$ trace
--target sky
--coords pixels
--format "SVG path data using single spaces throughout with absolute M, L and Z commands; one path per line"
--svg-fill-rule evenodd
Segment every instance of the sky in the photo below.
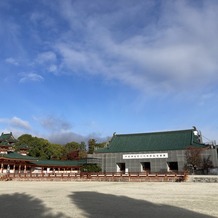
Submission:
M 82 142 L 94 137 L 99 142 L 110 138 L 114 132 L 118 134 L 140 133 L 172 130 L 191 129 L 194 125 L 201 131 L 204 141 L 218 140 L 218 73 L 218 0 L 182 0 L 178 1 L 170 0 L 91 0 L 54 0 L 50 1 L 42 0 L 35 1 L 23 0 L 8 0 L 0 2 L 0 90 L 1 94 L 0 113 L 0 131 L 6 133 L 11 131 L 16 138 L 25 133 L 45 138 L 54 143 L 65 143 L 73 141 Z

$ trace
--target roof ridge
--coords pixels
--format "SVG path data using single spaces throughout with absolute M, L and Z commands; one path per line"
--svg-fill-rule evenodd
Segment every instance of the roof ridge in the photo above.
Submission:
M 130 135 L 128 136 L 135 135 L 139 135 L 152 134 L 167 133 L 171 133 L 182 132 L 189 131 L 193 131 L 193 129 L 185 129 L 183 130 L 170 130 L 172 131 L 169 130 L 156 132 L 152 132 L 140 133 L 133 133 L 121 134 L 117 134 L 114 136 L 127 136 Z

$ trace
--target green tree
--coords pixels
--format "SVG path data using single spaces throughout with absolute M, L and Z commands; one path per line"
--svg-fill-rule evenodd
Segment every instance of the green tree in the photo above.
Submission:
M 59 144 L 55 144 L 49 143 L 47 147 L 46 148 L 45 152 L 47 157 L 47 159 L 60 160 L 62 159 L 63 154 L 64 150 L 63 146 Z
M 90 139 L 88 142 L 88 152 L 89 154 L 93 154 L 96 144 L 96 140 L 94 139 Z
M 86 145 L 84 141 L 83 140 L 80 144 L 80 146 L 81 150 L 87 151 L 86 150 Z
M 84 164 L 81 169 L 82 172 L 100 172 L 101 171 L 101 167 L 100 167 L 96 164 Z
M 93 152 L 97 149 L 106 147 L 107 142 L 96 143 L 98 142 L 94 139 L 90 139 L 88 142 L 88 152 L 89 154 L 93 154 Z
M 64 149 L 65 153 L 68 153 L 72 151 L 79 150 L 81 146 L 79 143 L 75 142 L 70 142 L 64 145 Z
M 15 148 L 17 148 L 21 145 L 24 144 L 28 145 L 29 149 L 29 155 L 35 157 L 37 157 L 41 159 L 48 159 L 46 152 L 46 150 L 49 144 L 50 144 L 48 140 L 42 138 L 34 137 L 33 136 L 28 134 L 24 134 L 18 138 L 18 142 L 15 144 Z
M 87 154 L 86 150 L 85 149 L 86 146 L 84 142 L 79 143 L 75 142 L 71 142 L 64 145 L 64 150 L 63 159 L 71 160 L 78 159 L 86 158 Z
M 106 147 L 107 143 L 108 142 L 102 142 L 100 143 L 96 143 L 95 148 L 102 148 Z

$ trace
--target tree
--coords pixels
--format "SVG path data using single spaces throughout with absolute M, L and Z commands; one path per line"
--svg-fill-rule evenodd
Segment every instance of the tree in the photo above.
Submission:
M 94 150 L 100 148 L 104 148 L 106 146 L 107 142 L 96 143 L 98 142 L 94 139 L 90 139 L 88 142 L 88 152 L 89 154 L 93 154 Z
M 24 134 L 19 137 L 17 142 L 15 145 L 15 150 L 17 147 L 18 149 L 20 145 L 24 144 L 28 145 L 29 149 L 29 155 L 34 157 L 38 157 L 40 159 L 60 159 L 63 154 L 62 146 L 57 144 L 52 144 L 47 140 L 42 138 L 34 137 L 33 136 L 28 134 Z
M 89 154 L 93 154 L 96 144 L 96 140 L 94 139 L 90 139 L 88 142 L 88 152 Z
M 186 151 L 185 153 L 186 159 L 187 164 L 186 164 L 185 168 L 187 169 L 191 169 L 192 171 L 193 174 L 197 168 L 198 169 L 201 168 L 202 164 L 202 160 L 201 156 L 202 150 L 203 152 L 202 148 L 197 148 L 189 147 Z
M 213 168 L 213 164 L 211 160 L 210 161 L 210 156 L 206 157 L 208 158 L 203 158 L 202 164 L 202 168 L 204 171 L 204 173 L 208 174 L 209 169 L 212 168 Z
M 86 146 L 85 142 L 78 143 L 76 142 L 70 142 L 63 146 L 64 145 L 50 143 L 48 140 L 42 138 L 34 137 L 33 136 L 28 134 L 24 134 L 18 138 L 18 140 L 15 145 L 15 149 L 17 149 L 18 150 L 20 145 L 24 144 L 28 145 L 29 149 L 29 155 L 41 159 L 68 160 L 72 160 L 85 158 L 87 157 Z
M 82 159 L 87 158 L 87 154 L 86 145 L 84 141 L 83 140 L 80 144 L 81 146 L 79 154 L 79 158 Z
M 72 160 L 86 158 L 87 156 L 86 149 L 85 151 L 86 146 L 84 142 L 81 142 L 80 144 L 76 142 L 69 142 L 71 143 L 67 143 L 64 147 L 64 150 L 63 159 L 68 160 Z
M 70 142 L 64 145 L 64 150 L 67 154 L 68 153 L 72 151 L 79 150 L 81 146 L 79 143 L 75 142 Z
M 60 160 L 61 160 L 61 159 L 63 155 L 64 150 L 63 146 L 59 144 L 55 144 L 49 143 L 45 150 L 45 151 L 47 158 L 47 159 Z
M 96 164 L 84 164 L 81 169 L 82 172 L 100 172 L 101 171 L 101 167 L 100 167 Z
M 107 143 L 108 142 L 103 142 L 99 143 L 96 143 L 95 147 L 98 148 L 102 148 L 106 147 Z

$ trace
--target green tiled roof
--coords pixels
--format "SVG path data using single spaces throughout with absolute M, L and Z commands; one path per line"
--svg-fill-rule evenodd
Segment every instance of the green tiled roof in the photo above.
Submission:
M 206 146 L 202 143 L 200 143 L 198 137 L 194 133 L 193 129 L 188 130 L 171 131 L 161 132 L 148 133 L 130 134 L 117 134 L 113 136 L 107 148 L 100 149 L 94 152 L 99 153 L 107 153 L 128 152 L 132 152 L 153 151 L 177 150 L 182 150 L 187 148 L 191 146 L 200 147 Z
M 25 144 L 22 144 L 17 147 L 19 150 L 22 149 L 20 150 L 25 149 L 25 150 L 29 149 L 29 146 Z
M 50 166 L 57 167 L 69 167 L 82 166 L 82 165 L 87 163 L 87 161 L 86 159 L 76 160 L 69 161 L 53 160 L 38 160 L 37 158 L 26 155 L 22 155 L 16 152 L 10 152 L 7 154 L 0 154 L 0 158 L 2 157 L 4 158 L 11 159 L 15 160 L 14 159 L 18 160 L 27 161 L 32 164 L 37 166 L 52 167 Z
M 13 145 L 6 141 L 2 141 L 1 143 L 0 141 L 0 147 L 12 147 Z
M 50 167 L 48 166 L 59 167 L 68 167 L 77 166 L 81 166 L 86 163 L 87 163 L 87 160 L 86 159 L 83 159 L 79 160 L 66 161 L 56 160 L 42 160 L 32 161 L 30 162 L 38 166 L 45 166 Z
M 22 155 L 16 152 L 10 152 L 6 154 L 1 154 L 0 157 L 9 158 L 7 159 L 12 159 L 27 160 L 36 160 L 37 158 L 26 155 Z
M 13 136 L 12 133 L 6 133 L 8 134 L 2 133 L 0 137 L 0 142 L 4 141 L 11 142 L 16 142 L 16 140 Z

